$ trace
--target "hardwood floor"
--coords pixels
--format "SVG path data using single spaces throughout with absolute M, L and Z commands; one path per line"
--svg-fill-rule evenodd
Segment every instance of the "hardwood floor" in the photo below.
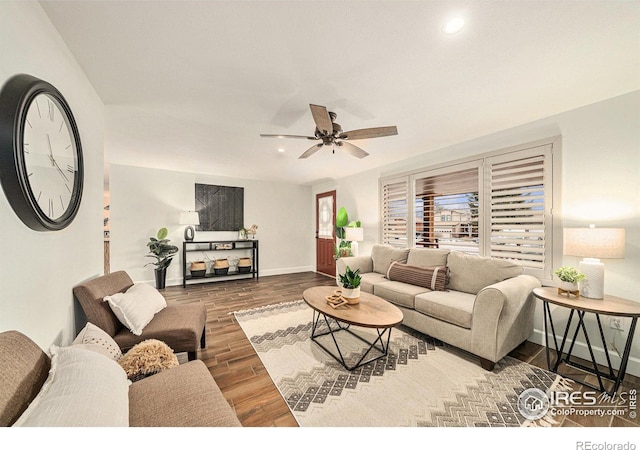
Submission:
M 335 279 L 317 273 L 308 272 L 304 273 L 261 277 L 258 281 L 249 279 L 197 284 L 188 286 L 171 286 L 162 291 L 168 302 L 204 302 L 207 307 L 207 347 L 197 355 L 208 367 L 222 392 L 244 426 L 255 427 L 296 427 L 297 423 L 288 408 L 246 336 L 236 321 L 232 312 L 276 303 L 300 300 L 306 288 L 319 285 L 335 286 Z M 640 417 L 633 421 L 617 417 L 601 417 L 574 415 L 561 418 L 560 426 L 634 427 L 640 425 Z M 512 352 L 510 356 L 546 369 L 545 348 L 530 342 L 526 342 Z M 640 390 L 639 378 L 627 375 L 624 386 Z M 590 378 L 584 377 L 590 382 L 595 382 Z M 574 375 L 580 374 L 575 370 Z

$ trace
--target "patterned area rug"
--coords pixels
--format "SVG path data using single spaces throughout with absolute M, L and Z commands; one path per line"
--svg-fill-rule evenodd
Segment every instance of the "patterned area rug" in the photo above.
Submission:
M 388 427 L 392 426 L 421 427 L 516 427 L 555 424 L 551 418 L 545 417 L 533 422 L 523 416 L 517 407 L 519 394 L 529 388 L 537 388 L 545 392 L 569 389 L 566 381 L 557 375 L 509 357 L 500 361 L 491 373 L 482 369 L 475 357 L 406 328 L 392 330 L 389 355 L 349 372 L 310 339 L 314 312 L 303 301 L 268 306 L 234 313 L 300 426 L 307 427 Z M 366 344 L 345 332 L 339 332 L 339 344 L 349 365 L 361 357 Z M 375 331 L 351 326 L 354 332 L 370 340 Z M 330 349 L 334 348 L 330 336 L 324 336 L 323 344 Z

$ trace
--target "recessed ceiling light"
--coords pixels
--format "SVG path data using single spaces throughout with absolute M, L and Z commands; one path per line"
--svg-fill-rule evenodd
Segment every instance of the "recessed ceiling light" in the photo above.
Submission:
M 460 31 L 464 26 L 465 22 L 463 18 L 461 17 L 456 17 L 446 22 L 442 29 L 444 33 L 449 34 L 454 34 Z
M 283 153 L 285 152 L 285 149 L 281 148 L 278 148 L 277 152 L 278 150 L 278 152 Z

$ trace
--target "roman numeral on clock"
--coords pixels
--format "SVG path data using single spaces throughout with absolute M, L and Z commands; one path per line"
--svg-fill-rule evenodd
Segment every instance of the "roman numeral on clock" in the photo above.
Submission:
M 48 116 L 51 121 L 54 121 L 54 117 L 55 111 L 53 102 L 49 101 L 48 104 Z

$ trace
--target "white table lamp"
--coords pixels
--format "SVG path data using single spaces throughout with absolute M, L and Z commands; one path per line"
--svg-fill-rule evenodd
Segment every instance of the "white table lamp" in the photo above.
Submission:
M 351 242 L 351 251 L 353 256 L 358 256 L 358 242 L 363 240 L 363 228 L 359 227 L 345 227 L 345 240 Z
M 585 275 L 586 279 L 580 282 L 580 295 L 589 298 L 600 299 L 604 298 L 604 265 L 599 258 L 610 259 L 625 258 L 625 228 L 596 228 L 591 224 L 589 228 L 563 228 L 563 254 L 571 256 L 577 256 L 585 258 L 579 264 L 579 271 Z
M 195 234 L 195 230 L 193 226 L 200 224 L 199 219 L 199 215 L 197 211 L 189 211 L 185 212 L 181 212 L 179 222 L 180 225 L 188 225 L 185 229 L 184 235 L 185 241 L 193 241 Z

